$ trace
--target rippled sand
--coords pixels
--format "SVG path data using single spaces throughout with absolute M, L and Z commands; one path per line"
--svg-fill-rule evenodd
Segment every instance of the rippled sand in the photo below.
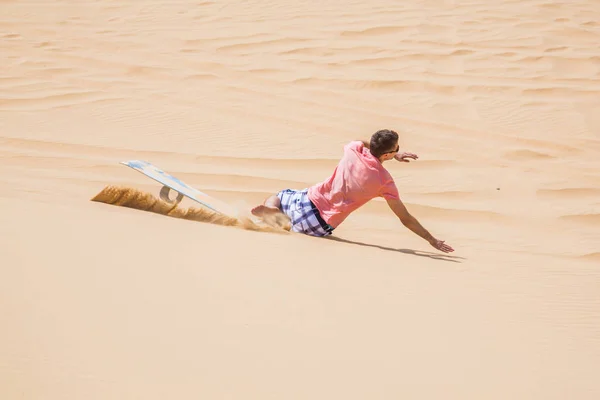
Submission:
M 265 399 L 600 399 L 600 179 L 600 3 L 592 1 L 357 1 L 135 2 L 62 0 L 46 2 L 0 0 L 0 325 L 0 397 L 8 399 L 206 398 Z M 373 201 L 348 218 L 331 239 L 317 239 L 210 216 L 187 198 L 175 212 L 154 201 L 160 185 L 118 162 L 131 159 L 146 159 L 202 191 L 245 211 L 279 189 L 306 187 L 329 177 L 348 140 L 366 139 L 381 127 L 399 131 L 402 149 L 420 155 L 416 163 L 386 163 L 410 212 L 428 229 L 457 250 L 450 255 L 440 253 L 402 226 L 383 201 Z M 136 209 L 103 195 L 115 187 L 153 203 Z

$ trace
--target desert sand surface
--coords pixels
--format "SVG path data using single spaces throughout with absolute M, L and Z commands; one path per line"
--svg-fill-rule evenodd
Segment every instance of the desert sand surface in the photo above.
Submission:
M 600 399 L 600 2 L 589 0 L 412 1 L 179 1 L 0 0 L 0 399 L 503 399 Z M 147 160 L 211 196 L 235 205 L 241 214 L 282 188 L 304 188 L 329 177 L 348 141 L 366 139 L 383 127 L 399 131 L 401 148 L 419 155 L 417 162 L 386 163 L 410 212 L 435 236 L 448 242 L 456 251 L 444 255 L 400 224 L 382 199 L 374 200 L 350 216 L 328 239 L 178 218 L 129 206 L 143 197 L 157 196 L 160 185 L 119 162 L 132 159 Z M 108 188 L 124 195 L 113 201 L 91 201 Z M 185 198 L 176 210 L 202 207 Z

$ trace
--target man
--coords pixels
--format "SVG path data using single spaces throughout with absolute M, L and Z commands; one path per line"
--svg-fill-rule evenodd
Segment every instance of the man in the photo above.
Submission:
M 398 135 L 394 130 L 382 129 L 373 134 L 369 142 L 361 141 L 353 141 L 344 146 L 344 155 L 330 177 L 326 180 L 303 190 L 285 189 L 266 199 L 264 203 L 252 209 L 253 214 L 260 217 L 266 217 L 281 213 L 285 214 L 291 221 L 292 231 L 315 236 L 327 236 L 346 219 L 348 215 L 375 197 L 383 197 L 404 226 L 427 241 L 435 248 L 446 253 L 454 251 L 452 247 L 433 237 L 407 210 L 401 200 L 393 178 L 383 166 L 383 162 L 394 159 L 401 162 L 408 162 L 419 158 L 413 153 L 399 153 Z

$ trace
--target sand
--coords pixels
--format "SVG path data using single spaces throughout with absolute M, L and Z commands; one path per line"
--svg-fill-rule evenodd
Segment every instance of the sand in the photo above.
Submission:
M 5 399 L 535 399 L 600 399 L 600 46 L 600 3 L 591 0 L 415 1 L 242 1 L 0 1 L 0 398 Z M 246 210 L 282 188 L 304 188 L 329 177 L 348 141 L 365 139 L 382 127 L 399 131 L 402 150 L 419 154 L 419 161 L 386 163 L 410 212 L 433 234 L 454 247 L 455 253 L 443 254 L 405 228 L 379 198 L 350 215 L 330 240 L 252 228 L 243 223 L 218 223 L 187 198 L 168 216 L 161 204 L 139 210 L 109 201 L 91 201 L 108 187 L 154 201 L 160 185 L 118 162 L 131 159 L 146 159 L 210 195 Z

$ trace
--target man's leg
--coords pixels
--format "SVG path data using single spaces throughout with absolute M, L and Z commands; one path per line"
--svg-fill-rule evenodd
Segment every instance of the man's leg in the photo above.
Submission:
M 261 220 L 269 225 L 276 226 L 285 230 L 290 231 L 292 226 L 290 217 L 283 212 L 280 199 L 276 194 L 267 198 L 262 205 L 255 207 L 251 210 L 252 214 L 261 218 Z
M 271 215 L 276 213 L 280 213 L 281 211 L 280 207 L 281 205 L 280 199 L 276 195 L 272 195 L 265 200 L 263 204 L 255 207 L 251 210 L 252 214 L 256 216 L 262 217 L 267 215 Z

